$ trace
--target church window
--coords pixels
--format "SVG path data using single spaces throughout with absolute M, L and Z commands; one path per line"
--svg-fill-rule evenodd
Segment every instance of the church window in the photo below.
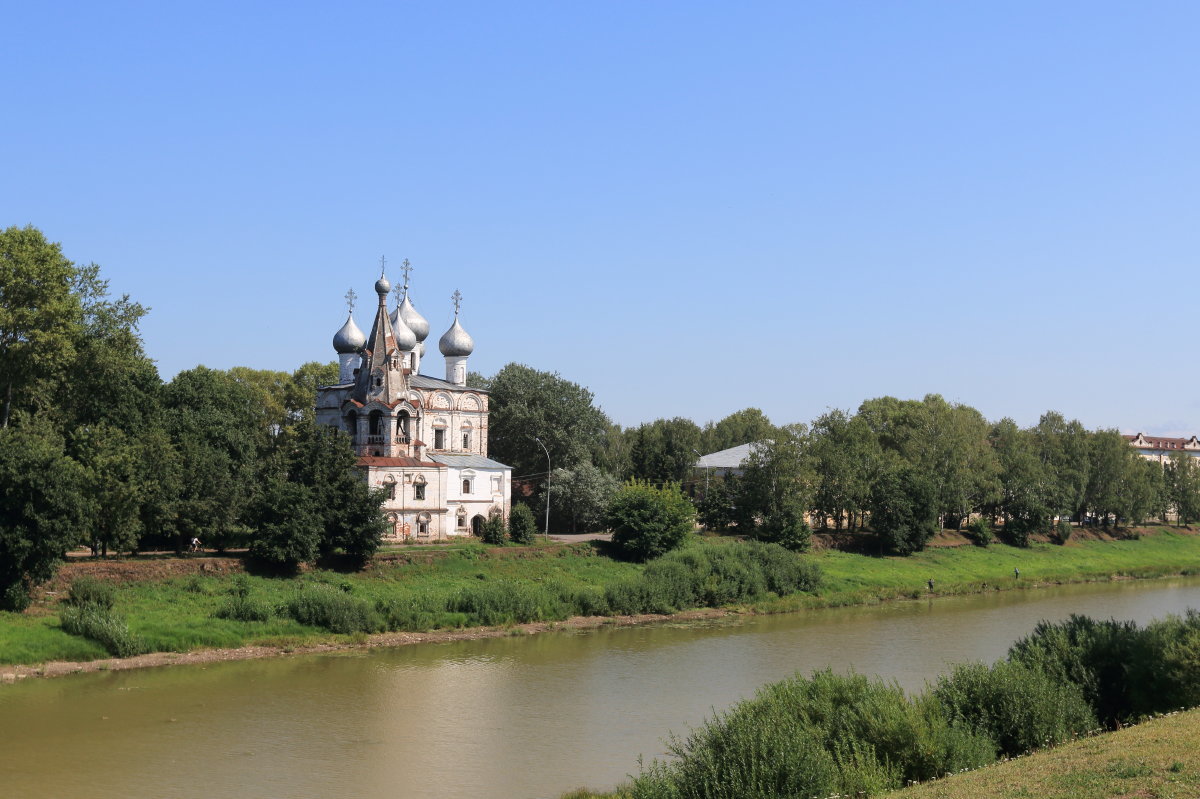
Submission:
M 424 500 L 426 496 L 426 482 L 424 478 L 419 476 L 414 482 L 413 486 L 414 488 L 414 500 Z
M 445 429 L 438 429 L 434 431 L 434 449 L 440 450 L 445 449 Z
M 397 433 L 399 438 L 402 443 L 407 443 L 409 439 L 409 424 L 410 416 L 407 411 L 401 411 L 398 416 L 397 421 Z
M 357 438 L 357 423 L 358 419 L 356 411 L 350 411 L 346 417 L 346 422 L 349 434 L 351 438 L 351 442 L 354 443 Z
M 381 387 L 382 385 L 382 378 L 380 377 L 376 377 L 375 380 L 375 386 L 377 387 Z
M 469 479 L 464 479 L 462 482 L 462 490 L 464 494 L 471 494 L 471 485 L 472 481 Z
M 379 410 L 373 410 L 369 416 L 369 435 L 376 436 L 380 435 L 380 425 L 382 414 Z
M 459 510 L 457 517 L 457 525 L 459 529 L 465 529 L 467 526 L 467 518 L 466 514 L 464 510 Z
M 388 491 L 388 500 L 396 500 L 396 483 L 389 483 L 387 487 Z
M 463 431 L 462 436 L 462 448 L 465 450 L 470 450 L 470 441 L 471 435 L 469 431 Z

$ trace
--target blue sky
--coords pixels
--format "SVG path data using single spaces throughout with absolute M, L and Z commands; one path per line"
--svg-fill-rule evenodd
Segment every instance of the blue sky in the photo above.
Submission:
M 489 374 L 512 360 L 555 371 L 592 389 L 609 416 L 626 425 L 677 415 L 704 421 L 756 405 L 778 422 L 800 421 L 880 395 L 916 397 L 933 392 L 1028 425 L 1050 407 L 1093 427 L 1200 434 L 1200 374 L 1196 360 L 1200 185 L 1197 35 L 1200 7 L 1193 3 L 841 2 L 635 2 L 15 4 L 5 11 L 6 122 L 1 126 L 0 225 L 36 224 L 74 260 L 99 262 L 112 285 L 152 308 L 142 331 L 164 377 L 198 364 L 283 369 L 334 357 L 329 340 L 344 320 L 343 294 L 352 285 L 363 299 L 355 316 L 365 329 L 379 256 L 414 262 L 412 297 L 438 337 L 452 321 L 451 291 L 464 292 L 463 323 L 477 341 L 471 368 Z M 436 353 L 424 371 L 443 369 Z

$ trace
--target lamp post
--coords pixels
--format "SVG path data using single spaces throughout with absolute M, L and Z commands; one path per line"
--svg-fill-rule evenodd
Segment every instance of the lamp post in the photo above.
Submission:
M 537 442 L 542 447 L 546 454 L 547 460 L 547 481 L 546 504 L 545 535 L 549 535 L 550 505 L 550 494 L 551 464 L 549 450 L 539 437 L 534 437 Z

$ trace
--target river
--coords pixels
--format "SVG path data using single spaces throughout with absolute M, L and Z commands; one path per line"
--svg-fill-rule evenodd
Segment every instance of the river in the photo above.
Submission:
M 681 732 L 773 680 L 826 667 L 881 675 L 915 691 L 953 662 L 996 659 L 1041 619 L 1062 619 L 1072 613 L 1144 621 L 1200 605 L 1200 578 L 1072 586 L 763 617 L 704 625 L 654 626 L 410 646 L 394 649 L 80 675 L 0 686 L 0 795 L 7 797 L 121 797 L 364 797 L 513 798 L 555 797 L 574 787 L 610 788 L 636 768 L 637 755 L 656 756 L 669 729 Z

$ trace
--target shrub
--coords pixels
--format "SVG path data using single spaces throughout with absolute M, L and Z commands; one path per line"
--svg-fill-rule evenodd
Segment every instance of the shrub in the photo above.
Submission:
M 91 604 L 106 610 L 111 610 L 115 603 L 116 594 L 115 589 L 110 583 L 103 582 L 92 577 L 85 576 L 74 579 L 70 586 L 66 602 L 71 605 L 80 606 Z
M 287 614 L 300 623 L 323 628 L 335 633 L 375 632 L 383 628 L 383 620 L 368 603 L 327 584 L 317 583 L 301 587 L 285 606 Z
M 613 542 L 626 558 L 643 561 L 660 556 L 682 544 L 694 526 L 694 508 L 676 484 L 669 484 L 659 489 L 645 482 L 631 481 L 619 490 L 609 505 L 608 524 L 613 533 Z
M 15 582 L 0 590 L 0 610 L 6 610 L 14 612 L 23 612 L 31 603 L 31 597 L 23 582 Z
M 937 531 L 937 512 L 934 487 L 930 479 L 913 467 L 901 467 L 880 476 L 873 487 L 870 502 L 870 519 L 872 528 L 889 551 L 902 555 L 922 550 Z
M 507 530 L 505 522 L 502 516 L 497 513 L 492 513 L 482 526 L 481 534 L 481 538 L 484 543 L 494 546 L 502 546 L 506 543 L 507 537 Z
M 525 503 L 515 503 L 511 510 L 509 520 L 509 536 L 514 543 L 521 545 L 528 545 L 534 543 L 537 532 L 537 525 L 532 510 Z
M 811 529 L 805 520 L 803 509 L 794 503 L 787 503 L 780 509 L 766 516 L 759 528 L 758 537 L 763 541 L 776 543 L 794 552 L 803 552 L 808 550 L 811 544 Z
M 540 587 L 509 580 L 494 580 L 460 590 L 448 599 L 447 609 L 453 612 L 465 613 L 477 624 L 492 626 L 543 620 L 567 618 L 570 611 L 555 595 Z
M 131 634 L 124 619 L 104 606 L 90 602 L 79 604 L 73 604 L 63 609 L 59 619 L 63 629 L 70 634 L 82 636 L 98 642 L 112 655 L 118 657 L 130 657 L 145 651 L 145 646 L 139 638 Z
M 950 674 L 939 679 L 933 693 L 950 720 L 962 722 L 974 730 L 989 736 L 1004 755 L 1013 756 L 1045 746 L 1063 742 L 1097 727 L 1095 716 L 1077 684 L 1058 681 L 1040 670 L 1032 669 L 1020 662 L 1002 661 L 989 667 L 980 663 L 957 665 Z
M 251 588 L 249 579 L 244 575 L 237 575 L 233 580 L 229 589 L 230 596 L 222 606 L 216 611 L 215 617 L 241 621 L 266 621 L 271 618 L 273 611 L 269 604 L 251 595 Z
M 975 545 L 981 547 L 986 547 L 993 543 L 995 536 L 992 526 L 989 520 L 983 517 L 978 517 L 968 523 L 965 530 L 967 538 Z
M 294 571 L 299 564 L 315 560 L 322 534 L 322 520 L 314 509 L 311 491 L 304 486 L 276 479 L 268 482 L 251 510 L 251 516 L 256 522 L 257 532 L 249 546 L 250 556 L 268 567 Z
M 1070 523 L 1066 520 L 1059 519 L 1052 533 L 1052 539 L 1056 544 L 1065 545 L 1071 538 L 1073 533 L 1073 529 Z

